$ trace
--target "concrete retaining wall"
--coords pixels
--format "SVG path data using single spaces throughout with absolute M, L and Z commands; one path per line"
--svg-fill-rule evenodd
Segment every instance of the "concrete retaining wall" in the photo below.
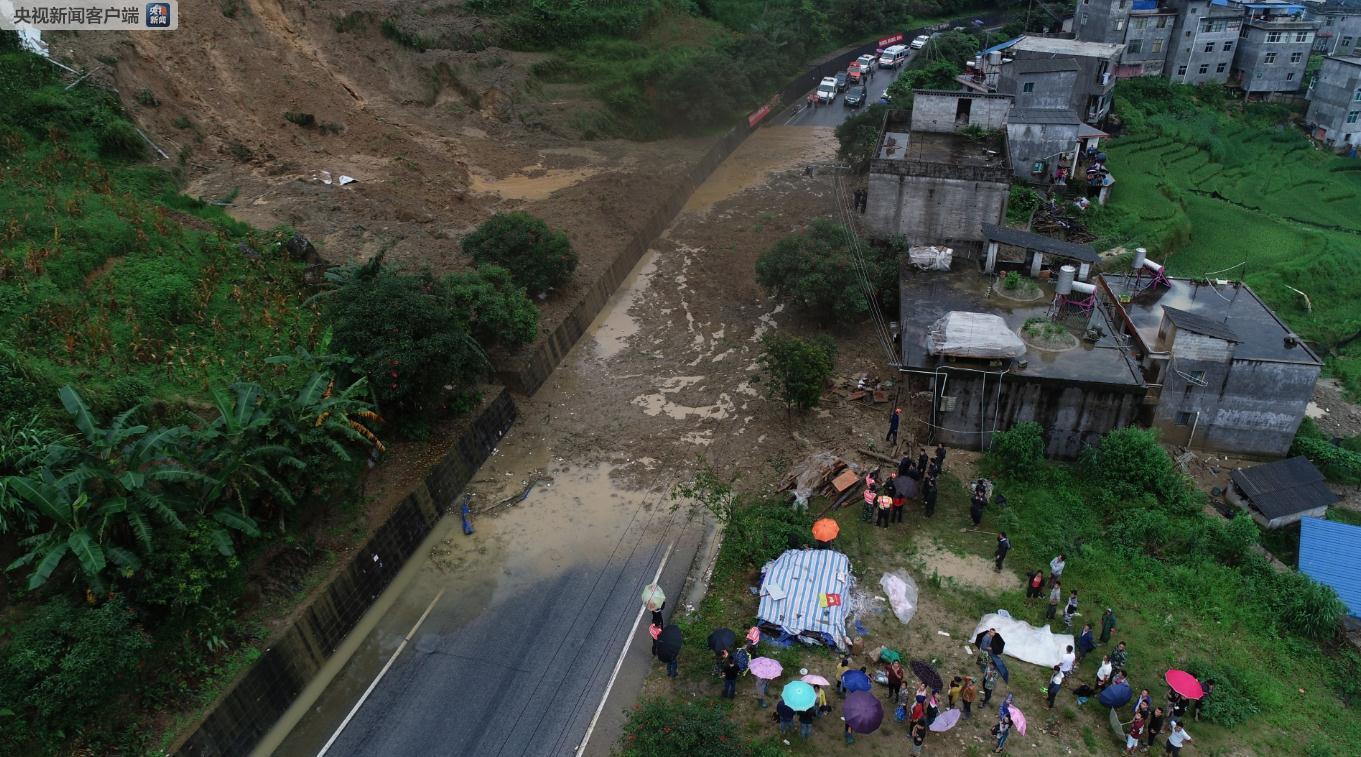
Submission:
M 449 454 L 429 473 L 422 484 L 402 501 L 389 518 L 294 625 L 235 684 L 179 748 L 178 755 L 211 757 L 247 754 L 293 702 L 394 577 L 507 432 L 516 417 L 516 409 L 508 391 L 502 388 L 496 398 L 486 405 Z

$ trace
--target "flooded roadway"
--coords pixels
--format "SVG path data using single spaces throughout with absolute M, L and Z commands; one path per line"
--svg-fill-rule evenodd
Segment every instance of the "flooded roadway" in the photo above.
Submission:
M 537 396 L 519 400 L 522 416 L 473 482 L 476 534 L 464 536 L 456 519 L 446 519 L 254 754 L 390 755 L 394 754 L 571 755 L 594 723 L 587 754 L 606 754 L 650 664 L 645 624 L 637 631 L 640 592 L 665 563 L 661 581 L 669 596 L 676 597 L 707 528 L 672 509 L 669 492 L 718 433 L 753 419 L 734 417 L 739 410 L 764 403 L 747 383 L 760 333 L 772 326 L 779 307 L 750 323 L 716 323 L 691 313 L 686 298 L 699 296 L 684 274 L 690 257 L 704 251 L 671 245 L 645 256 Z M 775 127 L 759 130 L 697 192 L 686 213 L 704 216 L 717 203 L 760 184 L 771 172 L 829 159 L 834 151 L 831 130 Z M 684 294 L 675 313 L 649 301 L 659 287 Z M 542 480 L 521 503 L 497 506 L 534 480 Z M 671 446 L 649 444 L 652 434 L 668 435 Z

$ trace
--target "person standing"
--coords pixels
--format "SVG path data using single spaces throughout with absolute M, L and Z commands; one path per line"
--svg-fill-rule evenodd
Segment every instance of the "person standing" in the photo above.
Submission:
M 891 444 L 896 444 L 899 430 L 901 412 L 901 408 L 895 408 L 891 413 L 889 417 L 889 426 L 885 441 Z M 862 190 L 857 190 L 857 204 L 860 204 Z
M 943 443 L 938 443 L 934 456 L 934 467 L 937 474 L 943 472 L 943 467 L 946 457 L 947 452 Z
M 1184 745 L 1193 740 L 1189 733 L 1185 731 L 1180 722 L 1173 722 L 1171 732 L 1169 733 L 1165 748 L 1166 753 L 1174 757 L 1178 757 Z
M 1100 641 L 1103 645 L 1109 643 L 1113 631 L 1117 626 L 1117 620 L 1112 608 L 1107 607 L 1101 619 L 1101 626 Z
M 1150 749 L 1155 749 L 1158 735 L 1162 732 L 1165 720 L 1165 715 L 1164 710 L 1160 707 L 1155 707 L 1147 723 L 1147 747 Z
M 1066 565 L 1065 555 L 1061 553 L 1051 560 L 1050 567 L 1050 583 L 1057 583 L 1061 577 Z
M 1048 684 L 1047 693 L 1047 708 L 1052 710 L 1054 706 L 1056 696 L 1062 688 L 1064 675 L 1059 664 L 1052 666 L 1052 674 Z
M 989 703 L 992 696 L 999 673 L 995 665 L 989 662 L 982 677 L 982 682 L 983 696 L 981 704 L 985 706 Z
M 1127 663 L 1128 653 L 1127 647 L 1125 642 L 1121 641 L 1109 656 L 1112 667 L 1115 672 L 1123 672 Z
M 972 705 L 977 699 L 977 689 L 971 676 L 965 676 L 959 697 L 962 704 L 962 716 L 967 719 L 972 717 Z
M 759 708 L 764 709 L 767 707 L 766 698 L 769 684 L 769 680 L 761 677 L 755 677 L 756 696 Z
M 846 694 L 842 681 L 843 675 L 851 669 L 850 660 L 849 656 L 842 656 L 837 666 L 836 671 L 836 688 L 838 693 Z
M 918 485 L 910 476 L 897 476 L 894 481 L 895 496 L 891 522 L 898 523 L 902 522 L 904 509 L 907 502 L 916 497 Z
M 1086 623 L 1077 641 L 1077 663 L 1080 664 L 1087 654 L 1094 650 L 1096 646 L 1092 627 L 1090 623 Z
M 1126 738 L 1126 754 L 1131 754 L 1139 747 L 1144 735 L 1145 724 L 1142 716 L 1136 714 L 1132 722 Z
M 1043 571 L 1037 570 L 1028 574 L 1026 593 L 1026 599 L 1028 604 L 1039 597 L 1044 581 Z
M 963 680 L 961 676 L 955 676 L 952 680 L 947 690 L 947 708 L 954 708 L 957 701 L 959 700 L 963 684 Z
M 779 726 L 779 730 L 781 734 L 787 733 L 794 723 L 795 711 L 782 701 L 784 700 L 778 700 L 776 710 L 776 718 Z
M 1011 547 L 1009 540 L 1004 532 L 999 532 L 995 554 L 995 572 L 1001 572 L 1005 558 Z
M 1050 590 L 1046 615 L 1047 619 L 1055 619 L 1058 606 L 1062 597 L 1061 582 L 1054 582 Z
M 1199 722 L 1201 713 L 1206 703 L 1215 687 L 1215 679 L 1207 679 L 1203 686 L 1203 693 L 1200 699 L 1196 700 L 1193 709 L 1194 719 Z
M 1103 656 L 1102 662 L 1096 673 L 1097 691 L 1104 689 L 1109 684 L 1113 671 L 1113 665 L 1109 656 Z
M 812 707 L 798 712 L 797 716 L 800 724 L 800 737 L 804 739 L 810 738 L 812 734 L 812 727 L 816 713 L 815 708 Z
M 1012 720 L 1009 714 L 1004 714 L 999 718 L 999 722 L 993 727 L 993 734 L 997 737 L 996 747 L 993 753 L 1001 753 L 1004 751 L 1006 742 L 1012 726 Z
M 913 464 L 909 456 L 904 455 L 899 462 L 897 470 L 898 475 L 907 475 L 909 470 L 912 468 Z
M 923 476 L 927 474 L 929 459 L 926 450 L 923 448 L 920 453 L 917 462 L 917 466 L 918 470 Z
M 731 699 L 736 697 L 736 682 L 741 669 L 731 655 L 726 655 L 722 666 L 723 686 L 722 697 Z
M 900 661 L 896 660 L 889 665 L 887 673 L 888 697 L 891 703 L 896 705 L 899 701 L 902 686 L 905 678 L 905 671 Z
M 816 705 L 819 716 L 831 711 L 831 708 L 825 691 L 825 687 L 818 685 L 814 685 L 814 689 L 816 694 Z
M 1062 652 L 1059 667 L 1065 680 L 1072 672 L 1076 658 L 1073 645 L 1067 645 L 1063 654 Z
M 922 485 L 922 496 L 924 508 L 924 513 L 926 517 L 933 517 L 937 502 L 938 489 L 935 475 L 930 475 L 923 480 Z
M 1078 601 L 1077 590 L 1073 589 L 1070 593 L 1063 616 L 1065 629 L 1071 629 L 1073 617 L 1078 613 Z
M 893 503 L 893 498 L 887 494 L 880 494 L 877 499 L 877 513 L 876 526 L 887 528 L 889 524 L 889 520 Z
M 975 489 L 971 498 L 970 511 L 970 516 L 974 527 L 981 525 L 981 520 L 986 503 L 986 496 L 981 485 Z
M 925 723 L 918 721 L 912 725 L 910 733 L 912 743 L 911 752 L 914 757 L 923 755 L 924 751 L 924 744 L 928 729 Z
M 925 711 L 926 725 L 931 725 L 939 715 L 939 703 L 937 691 L 932 690 L 928 696 Z

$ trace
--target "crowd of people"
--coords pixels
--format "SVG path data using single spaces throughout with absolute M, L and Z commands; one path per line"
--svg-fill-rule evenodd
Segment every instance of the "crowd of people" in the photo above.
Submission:
M 902 522 L 905 509 L 919 499 L 925 516 L 930 517 L 934 515 L 938 498 L 938 480 L 943 468 L 947 452 L 943 445 L 939 445 L 930 457 L 924 448 L 915 460 L 909 455 L 902 457 L 896 469 L 889 472 L 886 480 L 878 480 L 879 470 L 867 474 L 864 481 L 864 497 L 867 520 L 872 516 L 877 526 L 887 528 L 892 524 Z M 896 424 L 891 429 L 890 434 L 896 434 Z

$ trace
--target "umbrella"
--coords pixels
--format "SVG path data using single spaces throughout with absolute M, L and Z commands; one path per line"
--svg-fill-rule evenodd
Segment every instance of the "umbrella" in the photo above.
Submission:
M 920 681 L 935 691 L 939 691 L 943 689 L 943 682 L 941 677 L 938 673 L 931 665 L 924 661 L 918 660 L 912 660 L 910 663 L 910 668 Z
M 867 734 L 876 730 L 882 722 L 884 715 L 882 704 L 873 694 L 863 691 L 849 693 L 843 704 L 843 717 L 848 728 L 856 733 Z
M 1002 655 L 1005 643 L 1000 633 L 995 633 L 991 642 L 989 651 L 994 655 Z M 981 631 L 975 638 L 974 642 L 976 646 L 982 647 L 986 631 Z
M 658 584 L 654 584 L 647 585 L 642 593 L 641 600 L 650 612 L 661 608 L 665 604 L 666 600 L 665 594 Z
M 784 686 L 781 693 L 781 700 L 791 709 L 797 711 L 804 711 L 813 707 L 816 702 L 816 693 L 810 684 L 800 681 L 792 681 Z
M 1023 735 L 1026 733 L 1027 721 L 1022 711 L 1013 704 L 1008 705 L 1008 711 L 1014 726 L 1019 734 Z
M 719 628 L 712 632 L 708 638 L 708 644 L 710 649 L 717 652 L 732 648 L 735 644 L 736 636 L 732 630 L 725 628 Z
M 1009 672 L 1005 664 L 998 654 L 992 654 L 991 659 L 999 674 L 1005 682 L 1009 683 Z
M 839 525 L 835 520 L 828 518 L 822 518 L 814 523 L 812 527 L 812 532 L 814 539 L 825 542 L 829 542 L 836 538 L 839 533 Z
M 961 714 L 960 710 L 956 708 L 954 709 L 949 709 L 939 714 L 935 720 L 929 725 L 929 730 L 936 732 L 944 732 L 949 730 L 956 725 L 960 718 Z
M 676 659 L 683 643 L 682 633 L 678 625 L 669 625 L 663 629 L 654 644 L 656 656 L 665 663 Z
M 801 677 L 801 680 L 811 685 L 818 686 L 828 686 L 830 685 L 828 680 L 821 676 L 813 674 L 808 674 Z
M 1200 699 L 1204 694 L 1201 684 L 1195 677 L 1186 671 L 1171 669 L 1166 672 L 1165 680 L 1175 692 L 1189 699 Z
M 782 672 L 782 667 L 778 661 L 767 657 L 759 657 L 752 660 L 749 664 L 748 668 L 755 677 L 769 680 L 779 676 Z
M 1130 700 L 1132 695 L 1132 689 L 1128 683 L 1122 682 L 1110 686 L 1103 690 L 1097 699 L 1102 705 L 1114 708 L 1122 706 Z
M 1124 725 L 1120 720 L 1116 709 L 1113 708 L 1109 710 L 1109 722 L 1112 729 L 1118 737 L 1122 738 L 1125 736 Z
M 754 626 L 747 631 L 746 638 L 750 644 L 755 645 L 760 643 L 761 633 L 758 627 Z
M 871 683 L 869 677 L 863 672 L 859 670 L 848 670 L 842 677 L 842 684 L 845 689 L 850 692 L 862 691 L 867 692 L 871 689 Z

